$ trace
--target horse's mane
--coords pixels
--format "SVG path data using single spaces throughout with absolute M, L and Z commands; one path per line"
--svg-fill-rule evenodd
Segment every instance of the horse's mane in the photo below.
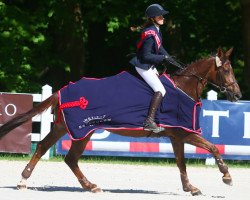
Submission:
M 191 63 L 186 64 L 182 64 L 183 68 L 181 70 L 181 68 L 172 73 L 171 76 L 180 75 L 184 72 L 189 68 L 194 65 L 197 65 L 197 63 L 203 62 L 203 61 L 208 59 L 209 58 L 213 57 L 217 54 L 216 53 L 212 53 L 211 55 L 210 53 L 210 56 L 203 58 L 201 58 L 191 62 Z

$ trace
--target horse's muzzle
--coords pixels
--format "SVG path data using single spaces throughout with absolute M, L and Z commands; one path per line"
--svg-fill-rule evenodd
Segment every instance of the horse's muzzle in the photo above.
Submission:
M 226 94 L 228 100 L 232 102 L 237 102 L 240 98 L 241 100 L 242 95 L 241 92 L 235 93 L 230 91 L 229 90 Z

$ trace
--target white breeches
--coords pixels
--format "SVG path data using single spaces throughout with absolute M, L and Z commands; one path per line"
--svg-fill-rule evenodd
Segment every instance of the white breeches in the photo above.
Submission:
M 161 92 L 162 96 L 164 96 L 166 92 L 166 91 L 158 76 L 159 74 L 156 68 L 152 68 L 152 66 L 150 69 L 146 70 L 136 67 L 135 66 L 136 70 L 145 81 L 153 90 L 155 92 Z

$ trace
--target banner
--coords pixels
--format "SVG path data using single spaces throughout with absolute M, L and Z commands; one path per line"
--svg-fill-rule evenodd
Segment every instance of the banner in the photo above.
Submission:
M 13 118 L 22 113 L 26 112 L 32 108 L 33 104 L 33 99 L 32 95 L 20 94 L 0 93 L 0 126 L 8 121 Z M 31 153 L 31 138 L 32 124 L 31 119 L 30 121 L 18 127 L 9 133 L 0 140 L 0 152 L 21 153 L 27 153 L 25 154 Z
M 200 124 L 203 131 L 202 136 L 217 146 L 224 159 L 245 160 L 250 160 L 250 102 L 242 101 L 235 103 L 219 100 L 218 101 L 202 100 L 202 109 L 200 115 Z M 172 146 L 168 138 L 136 138 L 120 136 L 109 132 L 105 130 L 97 130 L 93 135 L 84 152 L 85 155 L 112 156 L 122 156 L 145 157 L 163 157 L 170 158 L 174 157 Z M 211 156 L 207 151 L 185 143 L 185 156 L 188 158 L 206 158 Z M 70 148 L 71 142 L 68 136 L 66 135 L 57 142 L 57 154 L 66 154 Z
M 209 141 L 220 146 L 220 153 L 224 155 L 224 158 L 243 159 L 250 160 L 250 101 L 241 101 L 234 103 L 227 101 L 214 101 L 204 100 L 203 103 L 203 107 L 200 118 L 201 118 L 201 126 L 203 130 L 203 137 Z

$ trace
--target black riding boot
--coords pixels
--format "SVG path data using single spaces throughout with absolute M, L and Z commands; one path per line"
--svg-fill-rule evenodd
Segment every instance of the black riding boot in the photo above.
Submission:
M 155 122 L 154 122 L 157 109 L 163 98 L 161 92 L 155 92 L 155 93 L 151 101 L 149 110 L 148 115 L 144 123 L 144 130 L 151 131 L 157 133 L 164 130 L 164 128 L 160 127 L 157 126 Z

